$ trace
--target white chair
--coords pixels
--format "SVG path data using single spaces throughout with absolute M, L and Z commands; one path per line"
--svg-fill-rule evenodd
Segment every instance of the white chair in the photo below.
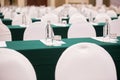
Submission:
M 88 42 L 84 43 L 80 43 L 73 45 L 65 50 L 60 57 L 57 63 L 55 71 L 55 80 L 117 80 L 116 71 L 115 65 L 112 58 L 108 52 L 104 49 L 101 47 L 97 45 L 92 43 L 87 43 Z
M 1 23 L 0 26 L 0 41 L 12 41 L 12 38 L 11 33 L 7 26 Z
M 112 18 L 113 17 L 117 17 L 117 13 L 113 10 L 109 10 L 105 13 Z
M 68 13 L 69 17 L 70 17 L 76 13 L 80 12 L 74 7 L 70 6 L 69 9 Z
M 0 79 L 3 80 L 37 80 L 36 77 L 36 75 L 33 67 L 29 60 L 24 56 L 18 52 L 14 50 L 5 48 L 0 48 L 0 60 L 1 58 L 0 63 Z
M 27 25 L 28 25 L 32 23 L 32 21 L 30 17 L 26 15 L 22 14 L 18 14 L 20 15 L 17 15 L 13 18 L 12 23 L 12 25 L 24 25 L 22 24 Z
M 120 36 L 120 19 L 115 19 L 117 20 L 114 20 L 109 23 L 110 29 L 110 33 L 113 34 L 117 34 L 117 36 Z
M 47 23 L 49 20 L 51 23 L 52 24 L 60 22 L 59 21 L 59 20 L 58 16 L 52 13 L 47 13 L 49 14 L 45 14 L 43 17 L 42 15 L 41 22 Z
M 70 28 L 68 30 L 68 38 L 74 38 L 87 37 L 96 37 L 96 32 L 93 26 L 91 26 L 93 25 L 87 22 L 85 23 L 80 23 L 72 24 Z
M 79 13 L 76 13 L 72 15 L 69 20 L 69 23 L 72 24 L 80 22 L 80 23 L 83 22 L 87 22 L 87 20 L 83 15 Z
M 23 40 L 36 40 L 45 39 L 46 37 L 46 28 L 47 24 L 40 22 L 37 22 L 30 24 L 29 27 L 26 28 L 24 33 Z
M 110 23 L 111 19 L 108 15 L 104 13 L 99 13 L 101 14 L 97 14 L 95 18 L 95 22 L 100 23 L 105 23 L 107 19 Z

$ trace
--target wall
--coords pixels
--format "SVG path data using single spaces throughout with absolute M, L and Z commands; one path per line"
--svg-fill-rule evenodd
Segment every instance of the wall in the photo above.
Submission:
M 75 4 L 80 3 L 83 4 L 81 3 L 88 4 L 89 2 L 89 0 L 66 0 L 66 3 Z
M 65 0 L 56 0 L 55 3 L 56 8 L 57 7 L 62 5 L 65 4 Z
M 120 0 L 110 0 L 110 4 L 113 5 L 117 6 L 118 8 L 120 5 Z

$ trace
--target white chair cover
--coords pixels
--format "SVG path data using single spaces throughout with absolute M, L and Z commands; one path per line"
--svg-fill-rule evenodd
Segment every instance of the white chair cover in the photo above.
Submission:
M 49 21 L 51 22 L 51 24 L 60 22 L 59 21 L 59 20 L 58 16 L 52 13 L 49 13 L 47 14 L 43 16 L 42 15 L 41 22 L 46 23 Z
M 12 38 L 11 33 L 7 26 L 3 24 L 0 24 L 0 41 L 12 41 Z
M 113 34 L 117 34 L 117 36 L 120 36 L 120 19 L 116 19 L 118 20 L 114 20 L 109 23 L 110 29 L 110 33 Z
M 99 13 L 101 14 L 97 14 L 97 16 L 95 18 L 95 22 L 100 23 L 105 23 L 107 19 L 110 23 L 111 19 L 106 13 Z
M 20 14 L 18 15 L 17 15 L 13 18 L 12 23 L 12 25 L 24 25 L 22 24 L 27 25 L 28 25 L 32 23 L 32 21 L 30 17 L 26 15 Z
M 117 17 L 117 13 L 113 10 L 109 10 L 105 13 L 112 18 L 113 17 Z
M 87 20 L 82 14 L 78 13 L 77 13 L 75 14 L 74 14 L 70 17 L 69 22 L 71 24 L 77 23 L 80 22 L 80 23 L 83 22 L 87 22 Z
M 24 40 L 36 40 L 45 39 L 47 34 L 46 33 L 46 28 L 47 24 L 40 22 L 37 22 L 30 24 L 29 27 L 27 27 L 24 33 L 23 41 Z
M 115 65 L 112 58 L 108 52 L 106 50 L 99 46 L 95 44 L 91 43 L 79 43 L 74 45 L 73 45 L 65 50 L 60 57 L 57 63 L 56 69 L 55 72 L 55 80 L 117 80 L 116 70 Z
M 96 33 L 94 27 L 93 28 L 92 24 L 85 22 L 87 23 L 80 23 L 72 24 L 70 28 L 68 30 L 68 38 L 74 38 L 87 37 L 96 37 Z
M 29 60 L 24 56 L 18 52 L 14 50 L 5 48 L 0 48 L 0 60 L 1 58 L 0 63 L 0 79 L 3 80 L 37 80 L 36 77 L 36 75 L 33 67 Z

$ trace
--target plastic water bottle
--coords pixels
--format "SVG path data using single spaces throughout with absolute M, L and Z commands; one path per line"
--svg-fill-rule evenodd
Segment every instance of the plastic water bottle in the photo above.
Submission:
M 103 37 L 109 37 L 110 35 L 110 26 L 108 20 L 106 20 L 106 24 L 103 28 Z
M 47 21 L 46 32 L 46 40 L 51 43 L 53 42 L 54 32 L 53 34 L 53 29 L 52 29 L 50 21 Z

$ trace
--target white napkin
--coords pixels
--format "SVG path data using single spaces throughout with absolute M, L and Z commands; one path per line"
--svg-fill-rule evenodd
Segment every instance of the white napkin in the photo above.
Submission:
M 44 44 L 48 46 L 61 46 L 62 44 L 66 44 L 66 43 L 62 41 L 58 41 L 54 40 L 53 41 L 51 40 L 41 39 L 40 41 Z
M 118 39 L 112 39 L 107 37 L 103 38 L 105 37 L 93 37 L 91 38 L 102 42 L 103 42 L 116 43 L 117 43 Z
M 7 45 L 5 41 L 0 41 L 0 47 L 7 47 Z

